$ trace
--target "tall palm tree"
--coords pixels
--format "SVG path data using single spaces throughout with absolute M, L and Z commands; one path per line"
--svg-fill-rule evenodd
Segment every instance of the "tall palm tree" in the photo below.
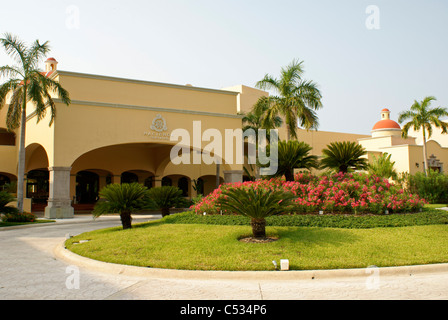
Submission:
M 261 97 L 256 103 L 251 110 L 251 111 L 245 114 L 242 120 L 243 122 L 243 131 L 250 129 L 254 129 L 257 133 L 259 129 L 267 129 L 267 139 L 269 139 L 269 130 L 277 128 L 282 126 L 283 122 L 282 118 L 278 115 L 274 117 L 270 118 L 266 118 L 266 114 L 269 109 L 270 105 L 270 101 L 268 97 Z
M 293 60 L 291 64 L 285 68 L 281 68 L 281 74 L 279 79 L 273 77 L 267 74 L 261 81 L 257 82 L 256 87 L 263 90 L 273 90 L 276 95 L 268 97 L 269 108 L 266 114 L 265 121 L 269 121 L 279 115 L 283 117 L 285 121 L 287 132 L 287 141 L 292 138 L 297 139 L 297 130 L 298 124 L 308 130 L 313 129 L 317 129 L 319 124 L 316 112 L 322 107 L 322 96 L 316 84 L 312 81 L 303 79 L 304 68 L 303 67 L 303 61 Z
M 27 103 L 31 103 L 35 106 L 35 110 L 38 122 L 44 118 L 48 109 L 51 114 L 50 127 L 54 120 L 56 112 L 56 105 L 50 93 L 55 92 L 65 105 L 70 105 L 69 93 L 56 81 L 47 77 L 38 70 L 38 65 L 45 56 L 50 51 L 48 41 L 42 44 L 37 40 L 28 47 L 26 44 L 13 35 L 6 33 L 3 38 L 0 38 L 0 42 L 7 54 L 15 60 L 16 64 L 13 66 L 8 65 L 0 67 L 0 77 L 7 78 L 6 82 L 0 85 L 0 109 L 6 105 L 8 93 L 12 93 L 8 108 L 6 123 L 8 130 L 13 131 L 20 127 L 19 157 L 18 162 L 17 200 L 19 213 L 23 211 L 24 191 L 25 157 L 26 112 Z
M 327 148 L 322 151 L 323 157 L 321 160 L 321 168 L 326 168 L 338 170 L 338 172 L 346 173 L 350 170 L 363 170 L 367 169 L 368 165 L 368 160 L 365 158 L 363 158 L 367 153 L 363 147 L 355 142 L 343 141 L 345 142 L 334 142 L 327 145 Z
M 400 124 L 408 120 L 410 120 L 402 127 L 402 134 L 403 138 L 407 138 L 409 129 L 412 127 L 415 131 L 422 130 L 423 140 L 424 171 L 426 176 L 428 172 L 426 141 L 432 136 L 433 129 L 432 126 L 442 129 L 442 134 L 447 134 L 448 125 L 439 118 L 448 116 L 448 109 L 440 107 L 434 108 L 430 108 L 431 102 L 436 100 L 436 98 L 432 96 L 428 96 L 420 102 L 415 100 L 414 103 L 409 110 L 401 112 L 398 119 Z
M 285 176 L 286 181 L 294 181 L 294 169 L 310 169 L 319 167 L 318 157 L 314 155 L 310 155 L 309 152 L 313 149 L 309 145 L 304 142 L 300 142 L 295 140 L 289 141 L 279 141 L 278 144 L 278 160 L 277 158 L 278 168 L 275 176 Z
M 282 126 L 283 122 L 282 118 L 280 116 L 276 116 L 272 118 L 266 119 L 266 114 L 268 110 L 270 105 L 269 98 L 265 97 L 261 97 L 255 104 L 250 112 L 246 113 L 242 119 L 243 125 L 242 131 L 250 130 L 254 130 L 258 134 L 260 129 L 266 129 L 266 143 L 269 144 L 270 142 L 270 130 L 277 128 Z M 254 171 L 255 176 L 253 177 L 255 180 L 259 179 L 260 174 L 259 171 L 259 167 L 255 166 L 252 171 Z M 245 166 L 244 169 L 249 177 L 252 177 Z M 258 139 L 255 143 L 258 144 Z M 256 147 L 258 150 L 258 145 Z

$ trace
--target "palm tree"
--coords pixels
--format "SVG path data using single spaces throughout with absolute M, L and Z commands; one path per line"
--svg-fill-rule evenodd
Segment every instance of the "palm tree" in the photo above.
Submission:
M 153 200 L 157 208 L 161 209 L 162 213 L 162 218 L 170 214 L 170 208 L 171 208 L 177 205 L 184 199 L 182 195 L 182 190 L 177 187 L 171 186 L 164 186 L 162 187 L 157 187 L 149 189 L 147 195 L 148 199 L 149 198 Z
M 132 213 L 139 211 L 147 207 L 149 203 L 145 200 L 148 190 L 145 186 L 138 183 L 125 183 L 121 184 L 111 184 L 103 188 L 99 194 L 101 199 L 96 203 L 92 213 L 94 217 L 98 217 L 104 214 L 119 213 L 123 229 L 128 229 L 132 228 Z
M 252 129 L 256 132 L 261 129 L 267 129 L 267 139 L 269 139 L 269 130 L 277 128 L 282 126 L 283 122 L 282 118 L 280 116 L 276 116 L 271 118 L 266 118 L 266 114 L 269 109 L 270 105 L 270 101 L 268 97 L 261 97 L 256 103 L 253 107 L 251 111 L 245 114 L 242 120 L 243 122 L 243 131 L 250 129 Z
M 293 206 L 295 197 L 293 194 L 280 190 L 267 190 L 253 186 L 249 187 L 233 187 L 223 190 L 221 196 L 217 201 L 217 203 L 223 210 L 227 210 L 251 218 L 251 224 L 253 236 L 255 238 L 266 238 L 266 222 L 265 218 L 274 215 L 283 213 L 289 210 L 289 207 Z
M 281 77 L 277 79 L 267 74 L 261 81 L 257 82 L 256 87 L 263 90 L 274 90 L 276 95 L 267 98 L 269 105 L 264 121 L 270 121 L 279 115 L 283 117 L 286 123 L 287 135 L 287 140 L 293 138 L 297 139 L 297 130 L 298 124 L 308 130 L 318 128 L 318 118 L 316 113 L 322 106 L 322 96 L 316 84 L 312 81 L 304 80 L 302 77 L 304 72 L 303 61 L 293 60 L 289 66 L 281 69 Z
M 310 169 L 319 167 L 318 157 L 314 155 L 309 155 L 309 153 L 312 149 L 309 145 L 304 142 L 295 141 L 294 139 L 290 141 L 279 141 L 278 144 L 278 160 L 277 158 L 278 168 L 275 176 L 285 176 L 286 181 L 294 181 L 294 169 Z
M 355 142 L 344 141 L 346 142 L 334 142 L 327 145 L 327 148 L 322 151 L 323 157 L 321 160 L 321 167 L 324 168 L 335 169 L 339 172 L 346 173 L 350 170 L 363 170 L 367 169 L 368 164 L 368 160 L 365 158 L 363 158 L 367 153 L 363 147 Z
M 426 176 L 428 172 L 426 141 L 432 136 L 433 129 L 432 126 L 442 129 L 442 134 L 447 134 L 447 123 L 444 122 L 439 118 L 448 116 L 448 109 L 439 107 L 430 109 L 431 102 L 437 100 L 432 95 L 423 99 L 421 102 L 415 101 L 410 110 L 401 112 L 398 119 L 400 124 L 407 120 L 411 120 L 405 124 L 402 129 L 402 134 L 403 138 L 407 138 L 409 129 L 412 127 L 415 131 L 422 130 L 423 140 L 423 148 L 424 170 Z
M 48 41 L 42 44 L 37 40 L 29 47 L 23 42 L 13 35 L 7 33 L 0 40 L 7 54 L 15 60 L 16 64 L 14 67 L 8 65 L 0 67 L 0 77 L 5 77 L 9 79 L 0 86 L 0 109 L 4 107 L 7 103 L 6 99 L 9 93 L 12 93 L 8 109 L 6 123 L 8 130 L 13 131 L 20 127 L 19 158 L 18 160 L 17 205 L 19 212 L 23 212 L 25 161 L 26 112 L 27 103 L 30 102 L 35 106 L 35 110 L 38 122 L 44 118 L 48 109 L 51 114 L 50 127 L 55 119 L 56 108 L 55 103 L 51 95 L 52 92 L 56 93 L 65 105 L 70 105 L 69 93 L 56 81 L 47 77 L 38 70 L 38 65 L 45 55 L 50 51 Z
M 279 116 L 272 118 L 266 119 L 266 113 L 269 108 L 269 98 L 265 97 L 261 97 L 255 104 L 250 112 L 246 113 L 242 119 L 243 123 L 242 131 L 250 130 L 254 130 L 258 134 L 260 129 L 266 129 L 266 143 L 269 144 L 270 142 L 270 130 L 277 128 L 282 126 L 283 122 L 282 118 Z M 255 180 L 259 179 L 259 168 L 260 167 L 256 166 L 252 169 L 252 165 L 248 164 L 255 175 L 253 177 L 246 167 L 243 168 L 247 175 Z M 255 143 L 258 144 L 258 139 Z M 256 147 L 258 150 L 258 145 Z

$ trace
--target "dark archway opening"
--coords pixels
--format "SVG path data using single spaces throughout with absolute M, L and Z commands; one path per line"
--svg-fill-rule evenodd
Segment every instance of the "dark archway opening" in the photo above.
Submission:
M 91 204 L 95 203 L 98 199 L 99 193 L 99 175 L 95 173 L 87 171 L 80 171 L 76 176 L 76 202 L 80 204 Z

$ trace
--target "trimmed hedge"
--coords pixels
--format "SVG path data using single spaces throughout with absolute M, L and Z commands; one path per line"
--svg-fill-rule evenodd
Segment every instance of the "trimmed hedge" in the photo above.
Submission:
M 364 229 L 382 227 L 400 227 L 424 225 L 448 224 L 448 212 L 441 210 L 429 210 L 418 213 L 408 214 L 372 215 L 362 215 L 358 216 L 354 215 L 286 215 L 273 216 L 266 218 L 267 226 L 311 227 L 340 228 Z M 232 215 L 198 215 L 192 212 L 185 212 L 165 217 L 162 221 L 169 224 L 188 224 L 223 225 L 250 225 L 250 219 L 244 216 Z

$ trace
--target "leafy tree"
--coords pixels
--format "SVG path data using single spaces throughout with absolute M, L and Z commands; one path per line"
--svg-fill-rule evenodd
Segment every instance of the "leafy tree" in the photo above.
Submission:
M 182 190 L 176 187 L 170 186 L 165 186 L 161 187 L 157 187 L 149 189 L 146 197 L 152 200 L 155 204 L 157 208 L 161 209 L 163 218 L 164 217 L 170 214 L 170 209 L 181 203 L 184 199 L 182 195 Z
M 367 159 L 362 157 L 368 154 L 363 147 L 355 142 L 344 141 L 346 142 L 334 142 L 327 145 L 327 148 L 322 151 L 323 157 L 320 164 L 321 168 L 325 168 L 334 169 L 340 172 L 346 173 L 350 170 L 363 170 L 367 169 L 368 163 Z
M 132 228 L 132 213 L 139 211 L 147 207 L 149 203 L 145 200 L 148 190 L 145 186 L 138 183 L 125 183 L 121 184 L 111 184 L 103 188 L 99 194 L 101 199 L 96 203 L 92 213 L 94 217 L 98 217 L 104 214 L 119 213 L 123 229 L 128 229 Z
M 287 140 L 293 138 L 297 139 L 297 130 L 298 124 L 308 130 L 318 128 L 318 118 L 316 113 L 322 106 L 322 96 L 316 84 L 312 81 L 303 79 L 304 70 L 303 65 L 303 61 L 293 60 L 291 64 L 285 68 L 281 68 L 281 74 L 279 79 L 273 77 L 267 74 L 261 81 L 257 82 L 256 87 L 265 90 L 274 90 L 276 95 L 265 98 L 261 98 L 269 105 L 264 118 L 265 123 L 272 122 L 278 116 L 282 116 L 285 121 L 287 132 Z
M 427 140 L 432 136 L 433 126 L 437 128 L 441 128 L 443 134 L 447 134 L 448 125 L 439 118 L 448 116 L 448 109 L 439 107 L 430 109 L 431 102 L 437 100 L 432 95 L 423 99 L 421 102 L 415 101 L 409 110 L 401 112 L 398 119 L 400 124 L 408 120 L 410 120 L 402 127 L 402 134 L 403 138 L 407 138 L 409 129 L 412 127 L 415 131 L 422 130 L 423 142 L 423 148 L 424 168 L 425 176 L 428 172 L 428 161 L 426 144 Z
M 273 190 L 255 187 L 232 187 L 224 190 L 221 197 L 217 200 L 217 204 L 224 210 L 225 210 L 249 217 L 251 220 L 252 233 L 254 238 L 266 238 L 266 217 L 287 212 L 294 203 L 295 196 L 291 193 L 280 190 Z
M 23 212 L 24 190 L 25 158 L 25 148 L 27 103 L 32 103 L 35 107 L 35 112 L 39 123 L 45 116 L 48 109 L 51 114 L 50 127 L 54 120 L 56 112 L 56 106 L 51 94 L 55 92 L 64 104 L 69 105 L 70 103 L 69 93 L 56 81 L 47 77 L 38 70 L 38 65 L 45 55 L 50 52 L 48 41 L 42 44 L 37 40 L 29 47 L 23 42 L 13 35 L 6 33 L 3 38 L 0 38 L 0 43 L 4 48 L 7 54 L 15 60 L 16 64 L 13 66 L 7 65 L 0 67 L 0 77 L 7 78 L 6 82 L 0 85 L 0 109 L 4 107 L 7 103 L 6 98 L 12 92 L 7 114 L 6 123 L 8 130 L 12 131 L 20 127 L 20 134 L 18 168 L 17 193 L 18 211 Z
M 391 178 L 395 180 L 399 179 L 398 178 L 398 175 L 394 167 L 395 163 L 395 162 L 391 161 L 391 155 L 387 153 L 384 153 L 377 157 L 375 155 L 372 162 L 368 165 L 368 170 L 370 174 L 374 175 L 388 179 Z

